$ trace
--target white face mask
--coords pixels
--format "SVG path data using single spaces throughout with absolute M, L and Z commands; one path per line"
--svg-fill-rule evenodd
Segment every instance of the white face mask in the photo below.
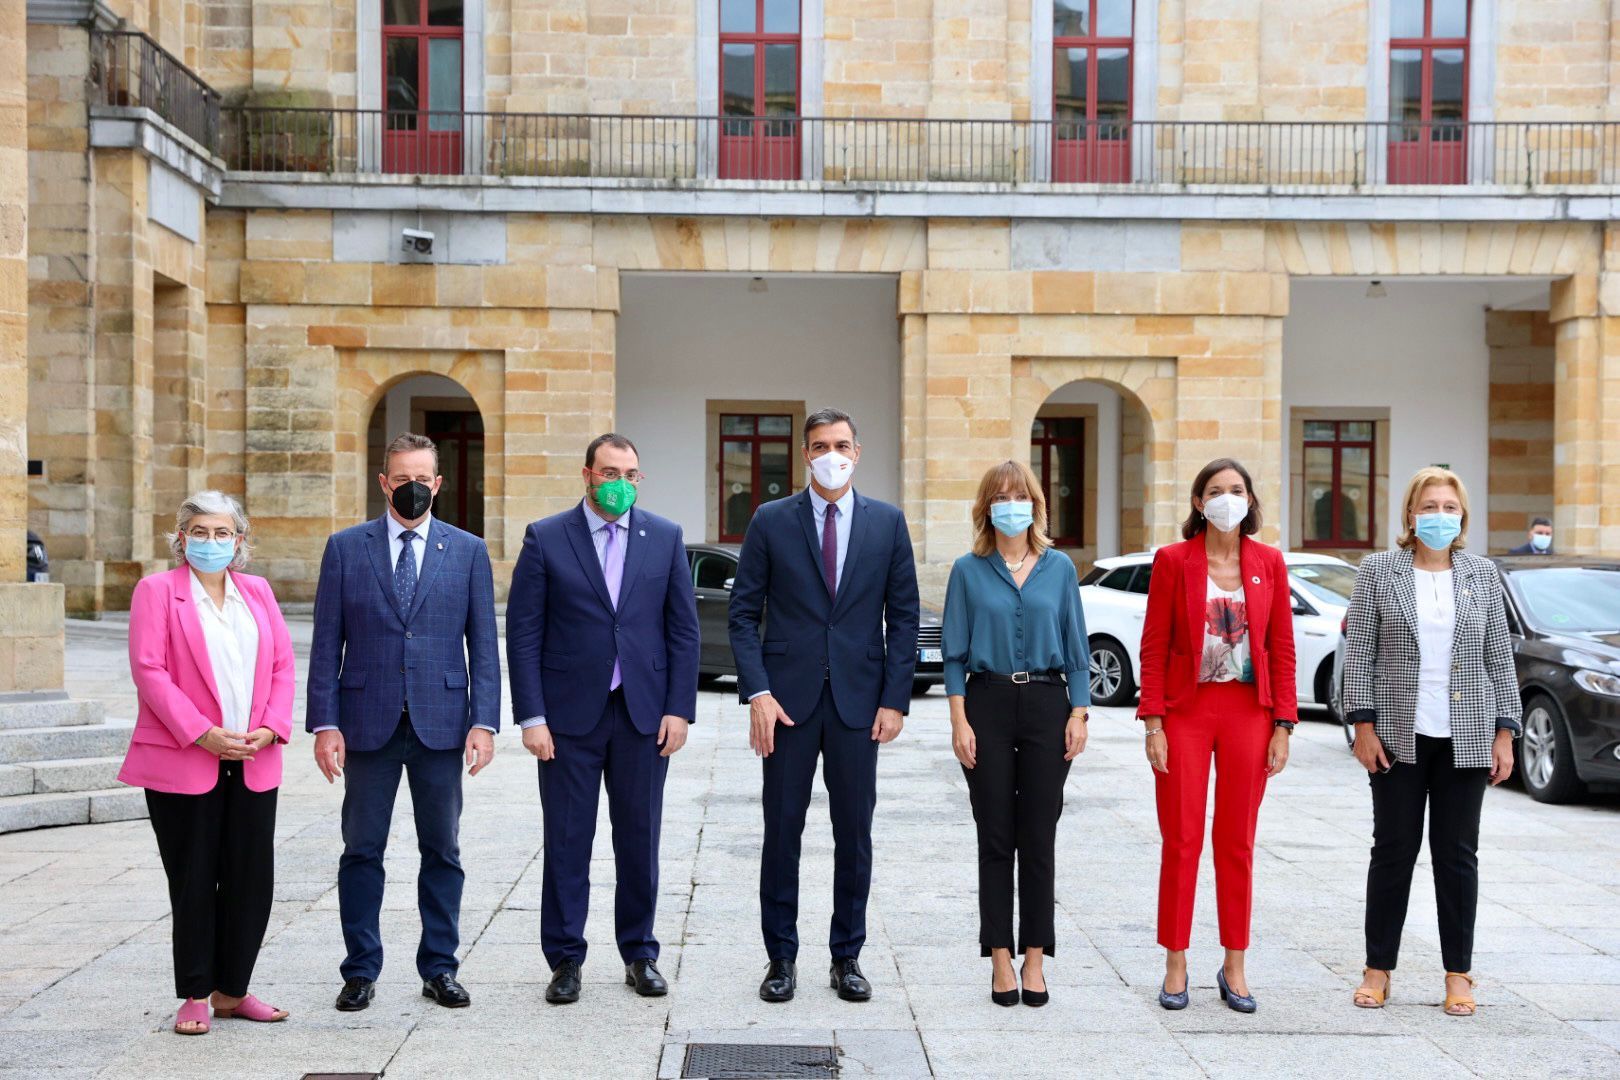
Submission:
M 1202 512 L 1209 523 L 1222 532 L 1230 532 L 1237 528 L 1248 515 L 1250 505 L 1248 499 L 1244 496 L 1232 493 L 1228 493 L 1206 500 Z
M 824 490 L 835 491 L 841 489 L 850 481 L 855 464 L 851 459 L 835 451 L 830 451 L 810 461 L 810 467 L 815 480 Z

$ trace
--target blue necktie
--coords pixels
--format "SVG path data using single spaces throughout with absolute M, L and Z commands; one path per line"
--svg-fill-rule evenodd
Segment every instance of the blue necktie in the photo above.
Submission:
M 413 530 L 406 530 L 399 535 L 402 541 L 401 552 L 396 565 L 394 577 L 394 585 L 397 603 L 402 614 L 409 612 L 417 583 L 417 571 L 412 544 L 419 536 Z

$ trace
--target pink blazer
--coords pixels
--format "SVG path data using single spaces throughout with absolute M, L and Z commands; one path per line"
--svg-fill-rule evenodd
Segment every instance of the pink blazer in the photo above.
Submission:
M 138 582 L 131 600 L 129 646 L 131 671 L 140 703 L 130 746 L 118 778 L 125 784 L 175 794 L 204 794 L 218 782 L 219 758 L 193 743 L 212 727 L 221 725 L 222 711 L 199 615 L 193 602 L 189 565 L 151 575 Z M 244 780 L 249 790 L 264 791 L 278 787 L 282 777 L 282 744 L 290 738 L 294 687 L 294 659 L 288 630 L 269 584 L 264 578 L 232 572 L 237 587 L 260 629 L 248 731 L 268 727 L 279 738 L 244 764 Z

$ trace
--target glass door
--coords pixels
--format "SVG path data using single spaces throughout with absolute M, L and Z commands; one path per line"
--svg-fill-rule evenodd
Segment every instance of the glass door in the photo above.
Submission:
M 383 149 L 385 173 L 444 175 L 462 173 L 463 83 L 463 0 L 380 0 L 383 6 L 384 84 Z
M 720 178 L 761 179 L 801 179 L 800 156 L 799 90 L 801 46 L 799 0 L 720 0 L 720 101 L 721 105 L 719 174 Z
M 1469 0 L 1392 0 L 1390 41 L 1388 182 L 1395 184 L 1466 184 Z
M 1133 0 L 1054 0 L 1053 115 L 1053 180 L 1057 182 L 1120 183 L 1131 179 L 1130 128 L 1132 85 L 1131 73 Z
M 724 542 L 741 542 L 754 513 L 760 504 L 792 495 L 792 417 L 782 415 L 723 414 L 719 418 L 720 427 L 719 494 L 719 541 Z

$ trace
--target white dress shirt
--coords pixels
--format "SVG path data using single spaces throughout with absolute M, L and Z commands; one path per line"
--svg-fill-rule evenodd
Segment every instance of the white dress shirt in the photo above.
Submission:
M 619 529 L 617 540 L 621 554 L 627 551 L 629 527 L 629 512 L 624 513 L 615 521 L 605 520 L 587 498 L 581 504 L 585 511 L 585 518 L 590 531 L 593 545 L 599 563 L 605 574 L 606 566 L 606 542 L 610 529 Z M 548 723 L 544 715 L 526 719 L 519 722 L 520 730 Z
M 1431 572 L 1413 568 L 1420 655 L 1420 669 L 1414 729 L 1416 734 L 1436 738 L 1451 738 L 1450 697 L 1450 678 L 1456 615 L 1453 570 Z
M 854 491 L 852 483 L 835 503 L 831 503 L 820 495 L 812 485 L 808 489 L 813 514 L 816 543 L 819 553 L 828 505 L 836 505 L 838 513 L 835 520 L 836 568 L 836 585 L 841 587 L 844 576 L 844 567 L 851 532 L 852 514 L 854 503 Z M 748 701 L 769 693 L 770 690 L 760 690 L 750 695 Z M 818 556 L 816 564 L 819 577 L 822 572 L 822 565 Z
M 246 734 L 250 720 L 260 631 L 253 613 L 238 590 L 230 573 L 225 574 L 225 601 L 223 607 L 216 606 L 194 570 L 190 575 L 192 596 L 202 628 L 209 662 L 220 701 L 223 729 L 236 734 Z

